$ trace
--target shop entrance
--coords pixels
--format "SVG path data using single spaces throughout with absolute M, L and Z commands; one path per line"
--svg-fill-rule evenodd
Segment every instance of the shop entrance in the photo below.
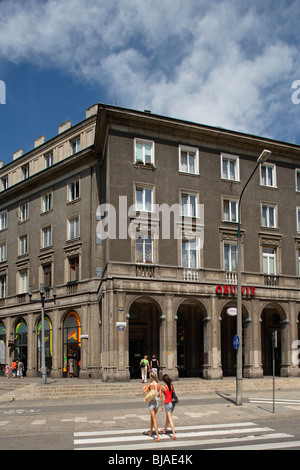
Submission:
M 80 321 L 79 316 L 76 312 L 70 312 L 66 317 L 64 322 L 63 339 L 63 377 L 79 377 L 81 362 L 81 342 L 80 338 L 81 334 L 81 325 Z
M 279 312 L 273 308 L 264 308 L 262 315 L 262 330 L 261 334 L 262 346 L 262 354 L 263 372 L 264 376 L 268 376 L 273 375 L 272 345 L 272 333 L 277 330 L 277 342 L 278 346 L 275 350 L 275 375 L 280 377 L 281 365 L 281 318 Z
M 197 301 L 189 300 L 185 300 L 180 306 L 177 313 L 177 364 L 179 377 L 202 377 L 203 373 L 205 356 L 204 347 L 204 329 L 203 325 L 204 309 Z
M 130 379 L 136 379 L 141 378 L 141 374 L 139 364 L 144 355 L 147 355 L 150 363 L 153 354 L 155 354 L 159 361 L 159 316 L 161 315 L 159 307 L 155 301 L 150 298 L 143 297 L 135 300 L 129 310 L 130 319 L 129 320 L 129 359 Z
M 24 368 L 23 375 L 26 376 L 27 364 L 27 342 L 28 330 L 26 322 L 22 319 L 16 326 L 15 333 L 14 359 L 19 362 L 23 362 Z

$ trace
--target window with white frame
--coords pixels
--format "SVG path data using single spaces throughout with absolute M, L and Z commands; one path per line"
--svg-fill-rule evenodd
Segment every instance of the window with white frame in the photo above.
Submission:
M 79 183 L 79 179 L 77 179 L 70 182 L 69 181 L 68 188 L 68 193 L 69 191 L 68 197 L 68 201 L 71 202 L 78 200 L 80 197 L 80 193 L 79 191 L 80 187 Z
M 192 148 L 183 146 L 179 146 L 179 171 L 182 172 L 192 174 L 199 174 L 199 150 L 196 148 Z
M 297 232 L 300 232 L 300 207 L 297 207 L 296 210 L 296 220 L 297 228 Z
M 0 299 L 2 299 L 6 297 L 6 275 L 0 275 Z
M 181 264 L 182 262 L 182 267 L 186 268 L 197 269 L 198 267 L 198 241 L 197 239 L 191 240 L 184 240 L 183 238 L 182 243 L 182 248 L 181 252 L 182 256 Z
M 80 151 L 81 148 L 80 143 L 80 135 L 70 142 L 71 146 L 71 154 L 73 155 Z
M 272 187 L 276 187 L 276 168 L 275 164 L 267 163 L 265 163 L 260 165 L 260 184 L 263 186 Z
M 223 201 L 223 220 L 227 222 L 238 222 L 238 200 L 234 199 L 224 198 Z
M 73 217 L 68 219 L 68 240 L 74 239 L 79 237 L 79 216 L 75 216 Z
M 19 255 L 23 255 L 28 253 L 28 238 L 27 234 L 22 236 L 19 239 Z
M 150 212 L 152 211 L 153 199 L 153 190 L 150 188 L 136 187 L 136 211 L 141 211 Z
M 52 192 L 47 192 L 42 195 L 42 213 L 44 213 L 52 210 Z
M 19 294 L 23 294 L 28 292 L 28 269 L 27 268 L 19 270 L 18 274 L 19 278 L 18 287 L 18 292 Z
M 197 195 L 193 194 L 183 193 L 181 195 L 181 204 L 182 216 L 191 217 L 197 217 Z
M 264 247 L 263 250 L 263 273 L 266 275 L 275 275 L 276 273 L 276 250 L 273 248 L 268 248 Z
M 296 169 L 295 172 L 295 188 L 297 192 L 300 192 L 300 169 Z
M 44 156 L 45 168 L 46 169 L 52 166 L 53 164 L 53 153 L 51 153 L 53 152 L 49 153 Z
M 237 269 L 237 245 L 233 243 L 224 242 L 224 269 L 227 271 L 236 271 Z
M 141 237 L 137 237 L 135 246 L 136 260 L 137 263 L 153 263 L 153 241 L 152 237 L 148 235 L 148 236 Z
M 23 180 L 26 179 L 30 178 L 29 177 L 29 164 L 27 164 L 22 167 Z
M 8 187 L 8 176 L 5 176 L 1 178 L 1 186 L 2 184 L 1 190 L 6 190 Z
M 7 260 L 7 243 L 5 242 L 0 244 L 0 262 L 3 262 Z
M 262 203 L 262 218 L 261 225 L 265 227 L 272 228 L 276 228 L 277 226 L 277 206 L 275 205 L 271 205 Z
M 135 163 L 151 164 L 153 165 L 155 164 L 154 155 L 154 142 L 140 139 L 135 139 L 134 143 L 135 147 Z
M 19 209 L 19 218 L 20 222 L 24 222 L 28 220 L 29 216 L 29 203 L 27 202 L 23 202 L 25 203 L 21 203 Z
M 53 227 L 49 226 L 42 229 L 42 248 L 46 248 L 52 245 L 52 228 Z
M 1 212 L 0 213 L 0 230 L 3 230 L 7 228 L 8 218 L 7 211 L 3 211 Z
M 221 175 L 222 179 L 224 179 L 234 181 L 238 181 L 240 180 L 239 169 L 239 157 L 235 155 L 231 155 L 223 153 L 221 155 Z

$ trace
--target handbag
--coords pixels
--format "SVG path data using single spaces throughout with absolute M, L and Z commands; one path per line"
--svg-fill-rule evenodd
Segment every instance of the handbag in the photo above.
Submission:
M 172 393 L 172 404 L 174 405 L 178 403 L 179 401 L 177 396 L 174 390 Z
M 152 402 L 156 396 L 157 393 L 155 389 L 151 389 L 153 390 L 149 390 L 149 391 L 146 395 L 144 399 L 145 402 L 148 403 Z

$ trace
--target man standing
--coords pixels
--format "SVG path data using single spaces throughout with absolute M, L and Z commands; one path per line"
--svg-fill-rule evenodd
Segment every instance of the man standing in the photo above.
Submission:
M 142 379 L 142 383 L 146 383 L 147 381 L 147 374 L 149 367 L 149 362 L 146 354 L 143 359 L 140 362 L 141 373 Z

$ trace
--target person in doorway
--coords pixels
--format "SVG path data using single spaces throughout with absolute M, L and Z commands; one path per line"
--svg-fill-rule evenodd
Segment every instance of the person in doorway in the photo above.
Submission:
M 21 360 L 18 364 L 18 368 L 17 373 L 18 378 L 22 378 L 23 379 L 24 365 Z
M 147 374 L 149 367 L 149 363 L 147 355 L 145 355 L 143 359 L 140 362 L 141 373 L 142 379 L 142 383 L 146 383 L 147 381 Z
M 69 358 L 69 377 L 72 378 L 73 378 L 74 374 L 74 362 L 73 358 Z
M 16 377 L 17 367 L 17 362 L 14 360 L 13 359 L 12 366 L 12 375 L 14 379 Z
M 156 372 L 156 373 L 158 377 L 158 372 L 159 366 L 158 359 L 157 361 L 156 355 L 152 355 L 152 357 L 150 365 L 150 371 L 155 372 Z
M 145 394 L 152 389 L 156 390 L 156 394 L 153 399 L 148 405 L 149 410 L 150 414 L 150 430 L 145 432 L 144 434 L 148 434 L 151 438 L 153 427 L 154 427 L 156 435 L 155 441 L 157 442 L 160 441 L 158 430 L 156 415 L 159 406 L 158 401 L 158 396 L 159 396 L 162 404 L 162 390 L 160 384 L 158 384 L 158 380 L 156 372 L 151 372 L 150 375 L 151 384 L 144 386 L 143 390 L 143 394 Z M 162 406 L 162 412 L 163 410 L 163 404 Z
M 8 364 L 6 364 L 5 369 L 5 374 L 8 379 L 9 377 L 9 371 L 10 369 Z
M 166 414 L 166 420 L 164 428 L 159 431 L 163 434 L 166 434 L 166 431 L 169 425 L 170 425 L 173 434 L 172 439 L 175 440 L 176 436 L 175 429 L 172 417 L 172 413 L 174 409 L 174 406 L 172 402 L 172 392 L 174 391 L 174 387 L 173 386 L 172 381 L 168 374 L 164 374 L 163 378 L 164 384 L 162 387 L 162 392 L 164 393 L 165 399 L 164 406 Z

